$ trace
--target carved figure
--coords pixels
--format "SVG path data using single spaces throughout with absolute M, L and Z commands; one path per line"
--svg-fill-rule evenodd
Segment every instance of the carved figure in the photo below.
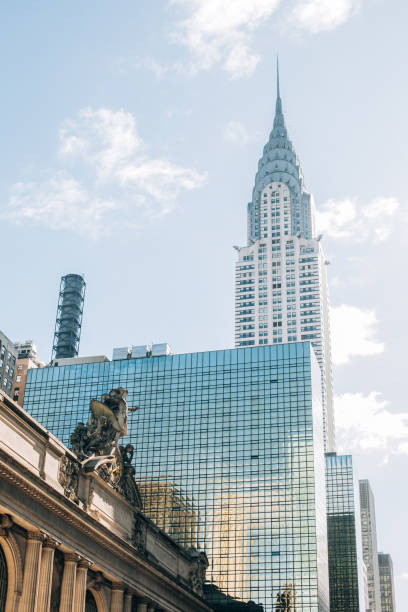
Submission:
M 77 495 L 79 478 L 79 464 L 65 455 L 60 460 L 58 479 L 63 488 L 65 496 L 76 503 L 79 502 Z
M 189 573 L 189 578 L 191 587 L 195 592 L 201 596 L 203 596 L 203 585 L 205 581 L 206 573 L 209 563 L 206 554 L 203 552 L 199 552 L 193 548 L 188 551 L 196 558 L 194 563 Z
M 142 522 L 138 513 L 134 513 L 134 526 L 133 531 L 132 542 L 133 546 L 137 549 L 139 553 L 144 554 L 146 550 L 146 531 L 145 526 Z
M 78 423 L 74 431 L 70 437 L 71 446 L 73 450 L 81 461 L 86 455 L 86 451 L 85 447 L 87 442 L 87 429 L 83 422 L 78 422 Z
M 129 409 L 126 402 L 127 390 L 121 387 L 101 396 L 101 402 L 93 398 L 90 403 L 91 414 L 85 426 L 80 421 L 71 436 L 71 444 L 72 448 L 82 462 L 85 471 L 91 471 L 104 464 L 113 461 L 115 452 L 118 448 L 118 440 L 127 433 L 127 424 L 128 412 L 135 412 L 139 407 Z
M 124 447 L 119 445 L 120 454 L 121 452 L 122 471 L 118 486 L 118 490 L 126 497 L 129 502 L 141 509 L 142 507 L 142 502 L 139 490 L 135 480 L 135 469 L 131 463 L 133 456 L 134 449 L 132 445 L 129 444 Z
M 0 514 L 0 536 L 4 536 L 8 537 L 9 531 L 13 525 L 13 520 L 11 516 L 7 514 Z
M 102 395 L 101 400 L 92 399 L 90 403 L 90 416 L 86 424 L 79 422 L 71 435 L 71 447 L 82 464 L 82 469 L 86 472 L 97 471 L 99 476 L 124 496 L 135 506 L 140 509 L 142 505 L 140 494 L 134 478 L 135 470 L 131 463 L 133 456 L 133 446 L 129 444 L 125 446 L 118 446 L 118 440 L 127 434 L 127 426 L 128 412 L 135 412 L 139 407 L 129 409 L 126 402 L 127 390 L 120 387 Z M 78 473 L 72 475 L 67 457 L 61 462 L 60 475 L 60 481 L 68 498 L 71 492 L 78 489 Z M 91 486 L 87 507 L 91 504 L 92 490 Z M 75 483 L 70 483 L 73 477 L 77 479 Z

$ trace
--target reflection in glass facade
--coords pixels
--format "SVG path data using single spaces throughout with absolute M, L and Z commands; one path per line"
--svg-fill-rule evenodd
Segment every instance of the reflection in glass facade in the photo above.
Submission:
M 23 404 L 28 412 L 67 444 L 77 421 L 87 419 L 90 400 L 119 385 L 128 388 L 128 406 L 140 405 L 142 409 L 129 417 L 127 441 L 135 446 L 134 462 L 146 513 L 184 546 L 194 545 L 206 549 L 210 563 L 206 578 L 227 594 L 244 601 L 251 599 L 264 605 L 267 612 L 281 609 L 282 595 L 290 602 L 289 610 L 300 612 L 329 612 L 323 433 L 319 367 L 308 342 L 126 360 L 30 370 Z
M 391 556 L 389 554 L 379 553 L 378 554 L 379 571 L 380 579 L 381 601 L 381 612 L 396 612 L 395 602 L 394 585 L 393 565 Z
M 361 547 L 361 536 L 359 528 L 358 503 L 356 505 L 356 488 L 351 455 L 338 456 L 334 453 L 327 453 L 326 458 L 328 550 L 329 567 L 330 612 L 365 612 L 363 578 L 362 573 L 363 565 Z

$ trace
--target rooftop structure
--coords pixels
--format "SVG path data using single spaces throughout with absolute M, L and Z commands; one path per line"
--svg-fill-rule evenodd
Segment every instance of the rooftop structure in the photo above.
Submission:
M 54 335 L 52 351 L 52 359 L 67 358 L 72 358 L 78 355 L 83 313 L 85 290 L 86 284 L 82 275 L 75 274 L 68 274 L 61 278 Z
M 27 359 L 25 358 L 37 359 L 37 349 L 35 343 L 31 340 L 27 340 L 23 342 L 18 341 L 14 343 L 14 347 L 18 353 L 18 359 Z

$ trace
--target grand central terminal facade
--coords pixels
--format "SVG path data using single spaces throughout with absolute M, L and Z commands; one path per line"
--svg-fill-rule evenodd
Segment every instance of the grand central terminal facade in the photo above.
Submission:
M 106 427 L 108 417 L 95 417 L 93 430 L 80 423 L 77 453 L 67 448 L 6 395 L 0 394 L 0 612 L 210 612 L 210 608 L 203 598 L 203 585 L 208 562 L 204 552 L 183 548 L 161 530 L 143 513 L 131 463 L 132 448 L 118 446 L 108 461 L 102 451 L 95 451 L 95 430 L 99 436 L 101 423 Z M 87 444 L 92 451 L 86 455 Z M 99 402 L 102 411 L 106 408 Z

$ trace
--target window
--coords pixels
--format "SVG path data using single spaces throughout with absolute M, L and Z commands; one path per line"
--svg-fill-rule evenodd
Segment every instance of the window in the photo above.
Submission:
M 21 380 L 21 375 L 17 375 L 16 380 L 16 382 L 20 382 Z
M 8 584 L 8 571 L 6 559 L 3 550 L 0 545 L 0 610 L 4 610 L 6 605 L 6 601 Z
M 98 612 L 98 609 L 94 598 L 92 594 L 89 590 L 86 591 L 85 612 Z

